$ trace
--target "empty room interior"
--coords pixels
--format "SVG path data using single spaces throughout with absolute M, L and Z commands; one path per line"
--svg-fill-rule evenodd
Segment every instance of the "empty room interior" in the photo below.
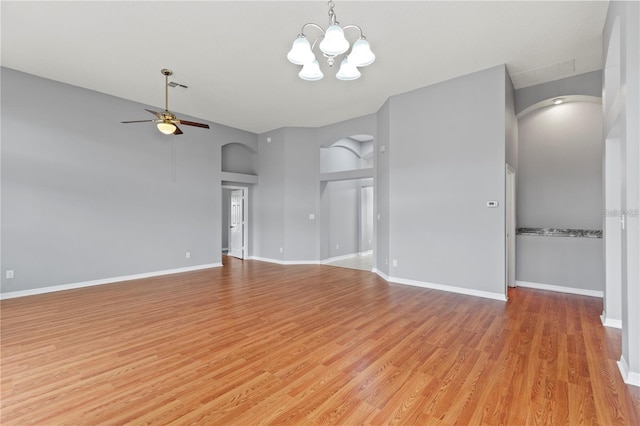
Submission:
M 5 425 L 210 424 L 419 424 L 423 425 L 640 424 L 640 2 L 632 1 L 297 1 L 1 1 L 0 422 Z

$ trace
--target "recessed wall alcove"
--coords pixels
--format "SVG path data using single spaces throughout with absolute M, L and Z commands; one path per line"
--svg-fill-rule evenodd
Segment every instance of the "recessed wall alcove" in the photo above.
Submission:
M 221 165 L 221 171 L 223 172 L 244 174 L 251 175 L 256 175 L 257 165 L 257 154 L 256 150 L 242 143 L 231 142 L 222 146 Z

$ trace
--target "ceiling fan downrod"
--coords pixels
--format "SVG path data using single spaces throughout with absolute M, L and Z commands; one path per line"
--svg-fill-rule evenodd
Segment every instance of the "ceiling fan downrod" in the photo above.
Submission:
M 168 111 L 168 76 L 172 75 L 173 73 L 171 70 L 167 69 L 162 69 L 161 72 L 165 77 L 165 111 L 169 112 Z

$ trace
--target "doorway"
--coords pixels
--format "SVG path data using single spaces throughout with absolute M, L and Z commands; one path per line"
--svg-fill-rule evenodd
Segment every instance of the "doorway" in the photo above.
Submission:
M 248 254 L 248 188 L 235 186 L 223 185 L 223 193 L 222 235 L 223 241 L 222 246 L 227 255 L 240 259 L 244 259 Z

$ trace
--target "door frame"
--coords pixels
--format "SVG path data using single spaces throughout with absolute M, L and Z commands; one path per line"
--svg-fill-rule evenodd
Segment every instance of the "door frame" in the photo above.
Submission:
M 242 251 L 242 255 L 241 259 L 245 259 L 248 257 L 249 249 L 249 213 L 249 187 L 233 185 L 229 185 L 223 184 L 222 187 L 224 189 L 237 190 L 242 190 L 242 205 L 243 213 L 242 236 L 243 244 Z
M 505 297 L 508 297 L 508 287 L 516 287 L 516 171 L 508 164 L 506 164 L 505 173 L 505 264 Z

